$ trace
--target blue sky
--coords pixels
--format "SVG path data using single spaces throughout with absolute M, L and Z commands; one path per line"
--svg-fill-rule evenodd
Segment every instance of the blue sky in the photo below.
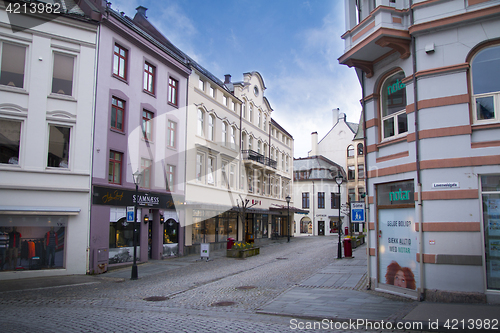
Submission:
M 112 8 L 123 12 L 132 19 L 135 14 L 135 8 L 141 5 L 148 8 L 147 17 L 172 43 L 222 80 L 225 74 L 231 74 L 233 82 L 242 80 L 245 72 L 258 71 L 263 77 L 267 89 L 265 93 L 274 111 L 271 116 L 294 137 L 295 143 L 294 157 L 306 157 L 311 145 L 311 132 L 317 131 L 321 140 L 333 126 L 332 108 L 338 108 L 347 115 L 347 121 L 358 123 L 361 110 L 360 102 L 361 90 L 354 70 L 338 63 L 337 59 L 343 54 L 344 42 L 340 37 L 345 31 L 343 1 L 335 0 L 265 0 L 163 0 L 159 1 L 141 0 L 112 0 Z

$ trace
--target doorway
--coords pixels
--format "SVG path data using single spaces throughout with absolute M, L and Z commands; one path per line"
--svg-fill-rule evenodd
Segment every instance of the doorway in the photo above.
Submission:
M 324 236 L 325 234 L 325 222 L 323 221 L 318 221 L 318 235 Z

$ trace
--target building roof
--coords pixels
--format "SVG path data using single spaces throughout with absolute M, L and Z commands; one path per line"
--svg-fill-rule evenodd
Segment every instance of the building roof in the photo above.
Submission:
M 320 179 L 329 180 L 333 180 L 340 173 L 346 179 L 346 174 L 344 170 L 341 166 L 325 157 L 321 155 L 318 155 L 309 157 L 294 159 L 293 166 L 294 172 L 307 172 L 307 178 L 302 179 L 295 179 L 295 181 L 299 180 Z
M 357 140 L 362 139 L 364 138 L 363 125 L 363 110 L 361 113 L 359 122 L 355 137 L 354 138 L 353 140 Z
M 282 127 L 272 118 L 271 119 L 271 124 L 283 132 L 291 138 L 293 139 L 293 136 L 290 134 Z

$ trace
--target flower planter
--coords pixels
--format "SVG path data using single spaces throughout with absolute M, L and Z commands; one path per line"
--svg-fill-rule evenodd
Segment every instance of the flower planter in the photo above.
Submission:
M 228 249 L 226 253 L 227 257 L 238 258 L 244 258 L 260 254 L 260 248 L 252 248 L 248 249 Z

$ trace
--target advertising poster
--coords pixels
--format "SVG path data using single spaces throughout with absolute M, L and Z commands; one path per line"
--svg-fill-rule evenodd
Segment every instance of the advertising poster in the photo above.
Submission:
M 492 257 L 500 257 L 500 240 L 496 239 L 490 239 L 489 242 L 489 255 Z
M 415 208 L 402 208 L 400 209 L 385 209 L 379 210 L 379 263 L 380 267 L 379 272 L 379 282 L 403 288 L 417 290 L 419 273 L 418 270 L 419 266 L 416 260 L 416 255 L 418 251 L 418 233 L 416 230 L 414 222 Z
M 488 222 L 488 235 L 491 236 L 500 236 L 500 219 L 489 219 Z

